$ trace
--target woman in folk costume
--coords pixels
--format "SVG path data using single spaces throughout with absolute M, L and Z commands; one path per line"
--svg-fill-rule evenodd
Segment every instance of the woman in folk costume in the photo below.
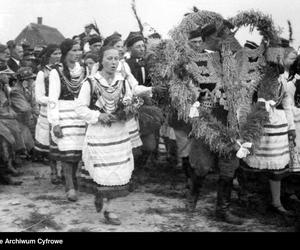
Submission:
M 132 99 L 132 92 L 127 80 L 123 76 L 117 72 L 119 61 L 119 52 L 113 47 L 105 46 L 101 49 L 99 63 L 99 70 L 95 75 L 93 79 L 84 82 L 78 98 L 76 111 L 80 117 L 88 123 L 88 126 L 83 148 L 83 159 L 84 165 L 80 172 L 80 185 L 85 191 L 95 193 L 95 203 L 97 211 L 100 212 L 103 207 L 103 198 L 107 198 L 106 206 L 104 209 L 104 215 L 106 223 L 117 225 L 121 224 L 118 216 L 111 211 L 110 203 L 111 199 L 128 194 L 128 186 L 134 167 L 131 139 L 126 121 L 118 119 L 116 112 L 119 108 L 121 103 L 130 103 Z
M 80 46 L 70 39 L 65 39 L 60 46 L 62 55 L 61 59 L 62 67 L 57 67 L 51 70 L 49 77 L 49 91 L 48 114 L 48 120 L 51 126 L 51 138 L 58 145 L 57 160 L 61 161 L 65 179 L 65 187 L 67 194 L 67 198 L 71 201 L 77 201 L 77 195 L 76 193 L 77 185 L 76 173 L 79 161 L 81 160 L 81 153 L 86 127 L 85 122 L 79 118 L 75 111 L 75 101 L 78 96 L 82 84 L 86 78 L 84 69 L 78 63 L 80 51 Z
M 86 68 L 87 76 L 92 77 L 93 77 L 96 72 L 94 65 L 97 63 L 98 59 L 98 55 L 94 53 L 90 52 L 88 53 L 84 56 L 84 64 Z
M 61 51 L 58 45 L 50 44 L 41 52 L 41 70 L 38 72 L 35 85 L 35 97 L 37 102 L 40 106 L 40 111 L 36 126 L 35 135 L 35 150 L 44 154 L 47 154 L 47 158 L 51 161 L 49 162 L 51 170 L 51 184 L 59 184 L 60 180 L 58 176 L 56 161 L 51 158 L 55 158 L 55 154 L 51 157 L 50 147 L 50 126 L 47 117 L 47 111 L 49 91 L 49 76 L 50 72 L 56 64 L 60 62 L 61 55 Z
M 243 159 L 247 166 L 243 165 L 244 169 L 258 171 L 262 171 L 267 173 L 269 177 L 269 181 L 272 199 L 271 210 L 279 214 L 290 217 L 292 213 L 284 208 L 281 202 L 281 180 L 289 171 L 290 154 L 289 145 L 289 137 L 295 138 L 295 127 L 292 110 L 292 101 L 286 90 L 286 83 L 282 74 L 282 66 L 287 70 L 296 58 L 293 56 L 294 52 L 294 48 L 287 47 L 282 42 L 275 47 L 267 48 L 266 57 L 268 64 L 265 69 L 264 74 L 258 86 L 257 93 L 257 102 L 264 106 L 269 114 L 269 122 L 264 127 L 264 134 L 261 138 L 259 144 L 255 150 L 255 154 L 249 156 Z

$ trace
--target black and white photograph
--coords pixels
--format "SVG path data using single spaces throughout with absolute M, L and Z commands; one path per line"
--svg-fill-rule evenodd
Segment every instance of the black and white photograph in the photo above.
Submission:
M 29 0 L 0 0 L 0 232 L 24 233 L 159 232 L 300 232 L 300 4 L 298 0 Z M 46 245 L 62 244 L 48 237 L 26 242 L 0 237 L 0 245 L 19 244 Z

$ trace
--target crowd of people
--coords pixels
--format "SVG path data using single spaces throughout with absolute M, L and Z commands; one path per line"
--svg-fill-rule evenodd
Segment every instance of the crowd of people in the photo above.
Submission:
M 1 184 L 22 185 L 15 177 L 22 175 L 22 162 L 25 158 L 34 161 L 41 161 L 49 165 L 51 170 L 50 182 L 54 185 L 64 183 L 67 199 L 76 203 L 78 190 L 95 194 L 95 207 L 98 212 L 103 211 L 106 223 L 120 225 L 121 221 L 117 214 L 112 211 L 110 205 L 114 198 L 128 194 L 130 181 L 135 168 L 157 160 L 160 139 L 164 137 L 167 150 L 173 150 L 168 142 L 175 139 L 177 146 L 177 161 L 181 164 L 187 179 L 186 209 L 192 212 L 195 208 L 205 176 L 217 165 L 220 170 L 217 192 L 216 216 L 226 222 L 240 225 L 245 221 L 230 212 L 230 200 L 233 183 L 238 168 L 265 172 L 269 177 L 273 211 L 284 216 L 293 216 L 292 212 L 285 209 L 281 202 L 281 180 L 289 170 L 291 150 L 289 146 L 292 140 L 294 147 L 300 147 L 299 109 L 298 89 L 300 58 L 287 40 L 281 38 L 281 43 L 275 46 L 282 48 L 282 57 L 276 64 L 269 64 L 268 81 L 276 81 L 276 96 L 273 102 L 265 97 L 263 92 L 265 85 L 258 88 L 253 99 L 253 106 L 257 103 L 270 114 L 269 121 L 265 126 L 258 147 L 259 151 L 240 160 L 236 153 L 241 147 L 235 145 L 236 150 L 229 157 L 221 156 L 209 148 L 207 141 L 191 136 L 192 124 L 177 116 L 178 110 L 174 109 L 172 115 L 163 113 L 154 100 L 154 95 L 169 95 L 169 87 L 165 84 L 153 85 L 149 70 L 151 56 L 147 49 L 149 40 L 160 42 L 161 38 L 157 33 L 145 38 L 141 32 L 131 32 L 125 40 L 117 31 L 104 39 L 99 33 L 91 35 L 94 25 L 86 25 L 84 33 L 64 40 L 61 44 L 50 44 L 41 48 L 33 48 L 28 44 L 16 44 L 12 41 L 0 45 L 0 154 L 1 161 L 0 176 Z M 234 27 L 224 19 L 221 28 L 211 24 L 196 29 L 188 33 L 187 45 L 197 53 L 207 54 L 220 51 L 220 41 L 225 39 Z M 227 124 L 227 110 L 220 104 L 209 98 L 208 91 L 201 91 L 197 97 L 197 104 L 214 113 L 214 117 L 222 124 Z M 197 81 L 185 71 L 178 70 L 174 72 L 181 79 L 190 78 Z M 251 50 L 257 49 L 259 45 L 248 41 L 243 48 Z M 200 89 L 212 91 L 210 84 L 199 82 Z M 62 172 L 57 171 L 60 163 L 62 167 Z M 239 179 L 241 187 L 245 180 Z M 203 43 L 207 45 L 204 50 Z

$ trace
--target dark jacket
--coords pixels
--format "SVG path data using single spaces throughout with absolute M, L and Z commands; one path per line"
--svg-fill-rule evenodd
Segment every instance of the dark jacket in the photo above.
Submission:
M 8 66 L 12 71 L 17 72 L 20 67 L 12 58 L 10 58 L 7 63 Z
M 143 62 L 141 63 L 137 62 L 137 58 L 130 58 L 126 60 L 126 61 L 130 68 L 132 74 L 136 79 L 138 81 L 139 85 L 143 85 L 148 87 L 151 86 L 151 80 L 148 74 L 148 69 L 147 64 Z M 143 82 L 142 67 L 143 65 L 145 69 L 145 82 Z

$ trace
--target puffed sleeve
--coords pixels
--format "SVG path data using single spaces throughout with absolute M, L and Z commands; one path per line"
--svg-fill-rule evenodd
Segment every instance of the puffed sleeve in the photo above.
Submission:
M 75 111 L 79 117 L 89 124 L 94 124 L 98 122 L 98 120 L 100 113 L 99 111 L 92 110 L 88 108 L 89 104 L 90 104 L 91 94 L 91 89 L 89 81 L 85 81 L 82 86 L 78 97 L 76 101 L 75 102 Z
M 52 69 L 49 76 L 49 96 L 48 101 L 49 99 L 48 106 L 48 120 L 50 124 L 54 127 L 54 126 L 59 125 L 59 101 L 58 99 L 60 95 L 61 89 L 61 84 L 60 79 L 58 73 L 56 69 Z
M 39 71 L 36 78 L 35 85 L 35 94 L 36 102 L 39 104 L 48 104 L 48 97 L 44 94 L 46 94 L 45 87 L 44 77 L 44 73 L 43 71 Z

